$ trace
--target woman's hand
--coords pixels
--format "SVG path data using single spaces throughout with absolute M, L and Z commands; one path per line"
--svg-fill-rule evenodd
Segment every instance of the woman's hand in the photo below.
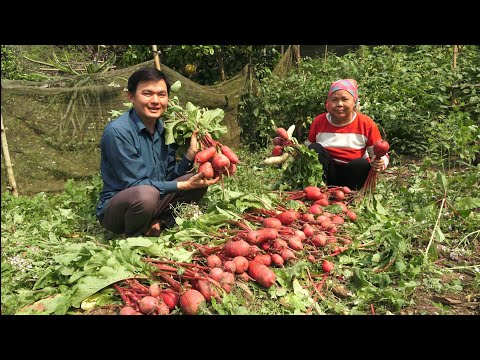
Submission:
M 208 179 L 204 177 L 204 173 L 203 171 L 191 177 L 186 181 L 181 181 L 177 183 L 177 186 L 178 190 L 182 191 L 201 188 L 207 187 L 216 183 L 221 179 L 218 177 L 212 179 Z
M 374 155 L 370 163 L 370 164 L 373 169 L 378 172 L 383 171 L 385 167 L 385 164 L 383 158 L 379 158 L 377 159 Z
M 187 159 L 191 161 L 193 161 L 195 157 L 195 155 L 199 152 L 198 145 L 197 135 L 198 133 L 198 129 L 194 131 L 190 139 L 190 144 L 186 154 Z

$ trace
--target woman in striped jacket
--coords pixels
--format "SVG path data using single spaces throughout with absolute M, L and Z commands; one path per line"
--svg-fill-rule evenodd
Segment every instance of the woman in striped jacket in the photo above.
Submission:
M 387 167 L 389 160 L 388 154 L 380 158 L 376 159 L 373 153 L 373 144 L 377 141 L 382 139 L 377 126 L 371 118 L 355 110 L 358 103 L 358 89 L 357 82 L 352 79 L 343 79 L 333 82 L 329 90 L 326 103 L 327 112 L 319 115 L 315 118 L 311 125 L 306 145 L 317 152 L 324 169 L 324 181 L 329 185 L 347 186 L 355 190 L 362 188 L 371 168 L 377 171 L 383 171 Z

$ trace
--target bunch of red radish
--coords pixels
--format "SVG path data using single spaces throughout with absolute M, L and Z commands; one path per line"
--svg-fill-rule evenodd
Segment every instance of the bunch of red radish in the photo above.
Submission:
M 279 127 L 276 131 L 276 135 L 277 135 L 272 141 L 272 142 L 274 146 L 272 150 L 272 156 L 279 156 L 283 153 L 283 149 L 288 146 L 290 146 L 295 143 L 291 140 L 291 136 L 288 132 L 288 131 L 283 128 Z
M 378 174 L 372 167 L 369 172 L 363 188 L 362 189 L 361 194 L 371 195 L 374 192 L 376 187 Z M 373 151 L 376 159 L 380 158 L 386 155 L 389 150 L 389 143 L 383 140 L 379 140 L 373 144 Z
M 224 145 L 219 142 L 214 140 L 207 134 L 200 141 L 202 150 L 197 153 L 195 157 L 195 162 L 198 166 L 198 173 L 203 172 L 206 179 L 214 178 L 225 175 L 228 176 L 232 176 L 236 171 L 237 165 L 239 162 L 239 158 L 230 147 Z
M 298 145 L 292 137 L 295 126 L 293 125 L 287 130 L 283 129 L 285 128 L 280 127 L 276 129 L 276 137 L 274 137 L 272 141 L 273 145 L 272 152 L 272 156 L 264 160 L 264 164 L 269 165 L 278 165 L 284 163 L 287 159 L 290 153 L 284 152 L 284 149 L 289 146 Z

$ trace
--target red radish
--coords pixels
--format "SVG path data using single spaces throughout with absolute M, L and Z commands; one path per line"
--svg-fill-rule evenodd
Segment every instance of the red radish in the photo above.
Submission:
M 158 315 L 167 315 L 170 313 L 170 309 L 169 308 L 163 301 L 159 301 L 159 303 L 156 309 L 157 316 Z
M 243 272 L 243 273 L 238 275 L 238 277 L 241 281 L 242 280 L 246 282 L 248 282 L 252 279 L 251 278 L 247 273 L 248 272 Z
M 294 235 L 290 237 L 288 241 L 289 247 L 294 250 L 299 250 L 303 249 L 303 246 L 300 238 Z
M 288 226 L 289 225 L 299 218 L 300 215 L 297 213 L 293 211 L 288 210 L 276 215 L 276 218 L 279 219 L 284 226 Z
M 274 272 L 262 263 L 255 261 L 251 261 L 248 268 L 248 274 L 256 281 L 261 285 L 269 288 L 274 284 L 276 280 L 276 276 Z
M 317 204 L 321 206 L 328 206 L 330 204 L 328 200 L 328 199 L 323 198 L 321 199 L 317 200 L 313 203 L 316 204 Z
M 307 200 L 315 201 L 320 199 L 322 198 L 322 194 L 321 189 L 315 186 L 309 186 L 305 188 L 304 187 L 305 196 Z
M 233 240 L 229 240 L 225 245 L 225 252 L 226 256 L 230 257 L 241 256 L 247 256 L 250 251 L 250 246 L 247 242 L 243 240 L 239 240 L 235 241 Z
M 327 237 L 325 233 L 324 232 L 320 232 L 312 237 L 311 241 L 314 246 L 319 247 L 325 247 L 327 243 Z
M 247 236 L 247 240 L 250 244 L 257 245 L 255 244 L 260 244 L 268 240 L 273 240 L 278 236 L 278 232 L 276 229 L 270 228 L 262 228 L 264 229 L 248 231 Z
M 222 261 L 218 255 L 212 254 L 207 257 L 207 266 L 211 268 L 218 267 L 219 267 L 222 265 Z
M 289 248 L 285 248 L 281 250 L 280 255 L 283 259 L 284 261 L 288 261 L 288 260 L 296 258 L 295 255 L 292 250 L 288 249 Z
M 301 215 L 301 220 L 305 222 L 312 223 L 316 222 L 315 221 L 315 218 L 313 214 L 311 213 L 305 213 Z
M 256 256 L 253 261 L 257 261 L 262 263 L 267 266 L 270 266 L 272 262 L 271 255 L 267 254 L 260 254 Z
M 280 127 L 276 129 L 276 134 L 280 137 L 285 140 L 288 140 L 289 138 L 287 131 L 283 128 Z
M 378 140 L 378 141 L 374 143 L 373 148 L 374 153 L 377 158 L 384 156 L 389 150 L 389 143 L 386 141 L 382 140 Z
M 325 215 L 325 212 L 323 215 L 319 215 L 316 219 L 317 222 L 320 223 L 324 222 L 325 221 L 329 220 L 329 217 Z
M 230 293 L 231 289 L 231 285 L 235 282 L 235 278 L 233 274 L 228 272 L 224 272 L 220 281 L 219 282 L 219 283 L 224 290 L 228 293 Z
M 256 244 L 256 240 L 258 236 L 258 231 L 256 230 L 251 230 L 247 232 L 246 236 L 246 240 L 251 244 Z
M 179 295 L 171 290 L 167 289 L 161 291 L 160 297 L 163 301 L 169 308 L 172 311 L 179 302 Z
M 272 254 L 271 256 L 272 264 L 278 266 L 283 266 L 284 262 L 284 259 L 278 254 Z
M 343 194 L 347 194 L 351 193 L 351 189 L 349 187 L 345 186 L 344 186 L 340 189 L 345 193 Z
M 330 272 L 334 269 L 334 264 L 327 260 L 324 260 L 322 264 L 322 268 L 325 272 L 329 273 Z
M 210 147 L 208 148 L 203 150 L 199 152 L 195 155 L 195 163 L 203 164 L 204 163 L 208 161 L 214 156 L 216 152 L 216 148 L 214 147 Z
M 120 310 L 119 315 L 137 315 L 137 311 L 132 308 L 128 306 L 125 306 Z
M 214 169 L 220 173 L 224 173 L 226 169 L 230 166 L 230 161 L 224 154 L 220 153 L 215 153 L 215 154 L 212 159 L 212 165 Z
M 224 272 L 219 282 L 221 285 L 224 284 L 232 284 L 235 282 L 235 278 L 233 274 L 233 273 L 228 272 Z
M 309 226 L 304 227 L 303 229 L 303 233 L 304 233 L 306 237 L 310 237 L 314 235 L 315 231 L 314 228 L 308 225 Z
M 277 230 L 282 228 L 282 224 L 280 220 L 276 218 L 270 217 L 266 218 L 265 218 L 262 223 L 262 226 L 266 228 L 270 228 L 277 229 Z
M 337 215 L 336 215 L 332 217 L 332 223 L 340 225 L 344 223 L 344 219 L 341 217 Z
M 218 292 L 214 289 L 208 281 L 203 280 L 199 279 L 196 284 L 196 288 L 203 296 L 207 302 L 210 302 L 212 297 L 215 298 L 219 297 L 219 296 Z
M 239 159 L 237 155 L 232 151 L 230 147 L 224 145 L 224 146 L 221 147 L 221 151 L 229 160 L 231 164 L 237 164 L 239 163 Z
M 330 229 L 333 225 L 333 224 L 330 219 L 326 220 L 325 220 L 321 222 L 320 223 L 320 227 L 325 230 L 328 229 Z
M 236 267 L 235 272 L 236 274 L 240 274 L 244 272 L 248 269 L 249 262 L 245 257 L 241 256 L 237 256 L 232 260 L 235 264 Z
M 307 258 L 310 262 L 314 263 L 315 261 L 315 257 L 311 254 L 310 255 L 309 254 Z
M 274 146 L 279 145 L 284 145 L 285 143 L 285 139 L 282 138 L 278 136 L 276 137 L 272 140 L 272 142 Z
M 301 241 L 305 240 L 306 238 L 306 234 L 301 230 L 296 229 L 294 232 L 295 235 L 299 237 Z
M 205 162 L 199 166 L 198 171 L 199 173 L 203 171 L 204 175 L 205 178 L 210 179 L 214 177 L 214 170 L 211 162 L 207 161 L 208 162 Z
M 184 293 L 180 296 L 180 307 L 183 313 L 187 315 L 195 315 L 202 304 L 205 304 L 205 299 L 203 295 L 198 291 L 194 289 L 190 289 Z
M 335 198 L 340 201 L 345 199 L 345 194 L 340 190 L 336 190 L 334 193 Z
M 155 298 L 151 296 L 144 296 L 139 302 L 138 300 L 138 304 L 140 311 L 144 314 L 148 314 L 146 315 L 153 313 L 158 305 L 158 300 Z
M 218 267 L 215 267 L 210 270 L 210 275 L 214 280 L 219 281 L 224 271 L 222 269 Z
M 236 271 L 236 265 L 233 261 L 229 260 L 224 263 L 224 265 L 226 272 L 233 273 Z
M 254 257 L 260 252 L 260 248 L 258 246 L 254 245 L 253 245 L 249 247 L 251 248 L 250 249 L 248 254 L 246 254 L 250 257 Z
M 272 241 L 271 247 L 276 250 L 280 250 L 288 246 L 287 242 L 285 240 L 278 238 Z
M 270 246 L 271 246 L 270 242 L 266 241 L 267 242 L 262 242 L 264 243 L 260 244 L 261 248 L 265 251 L 269 250 Z
M 272 152 L 272 156 L 281 156 L 279 155 L 283 154 L 283 147 L 279 145 L 277 145 L 273 147 Z
M 161 288 L 158 283 L 152 283 L 149 287 L 149 294 L 153 297 L 158 298 L 160 295 L 162 289 Z
M 270 228 L 265 228 L 263 229 L 257 230 L 258 234 L 257 238 L 255 242 L 260 244 L 266 241 L 276 239 L 278 235 L 278 231 L 276 229 Z
M 308 208 L 309 213 L 316 215 L 322 213 L 322 207 L 320 205 L 316 204 L 313 205 Z
M 232 163 L 231 163 L 227 170 L 226 174 L 227 176 L 231 176 L 235 174 L 236 172 L 237 167 L 236 164 Z
M 357 217 L 356 213 L 350 210 L 349 209 L 346 213 L 346 214 L 351 221 L 355 221 L 357 218 Z

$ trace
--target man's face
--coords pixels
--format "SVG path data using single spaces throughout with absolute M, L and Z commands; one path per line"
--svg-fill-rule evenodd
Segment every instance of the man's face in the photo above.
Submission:
M 137 113 L 142 120 L 155 120 L 162 116 L 167 109 L 169 97 L 168 96 L 167 87 L 165 82 L 163 79 L 158 81 L 151 81 L 139 82 L 135 94 L 128 93 L 129 100 L 132 102 Z

